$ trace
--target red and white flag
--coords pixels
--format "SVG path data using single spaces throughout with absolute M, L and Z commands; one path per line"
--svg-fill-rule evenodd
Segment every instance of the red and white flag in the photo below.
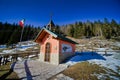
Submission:
M 24 26 L 24 19 L 20 21 L 19 24 L 23 29 Z

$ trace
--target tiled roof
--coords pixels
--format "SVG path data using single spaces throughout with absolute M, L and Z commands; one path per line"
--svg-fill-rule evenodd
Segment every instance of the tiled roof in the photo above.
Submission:
M 57 33 L 51 31 L 45 28 L 43 28 L 38 34 L 36 38 L 34 39 L 36 40 L 42 32 L 44 30 L 50 34 L 54 37 L 62 40 L 65 41 L 75 44 L 78 44 L 76 42 L 72 41 L 72 40 L 65 37 Z

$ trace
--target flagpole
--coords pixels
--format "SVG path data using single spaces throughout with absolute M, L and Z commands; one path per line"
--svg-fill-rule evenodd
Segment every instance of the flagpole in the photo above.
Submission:
M 22 37 L 24 29 L 24 25 L 23 23 L 22 30 L 20 38 L 20 42 L 21 42 L 22 41 Z M 17 55 L 17 48 L 16 46 L 15 52 Z M 22 46 L 21 45 L 19 42 L 19 46 L 18 47 Z M 17 58 L 16 56 L 16 60 L 17 62 Z M 20 26 L 21 26 L 21 25 L 20 24 Z
M 24 25 L 21 33 L 20 42 L 22 41 L 22 37 L 24 29 Z
M 22 40 L 22 38 L 24 30 L 24 24 L 23 22 L 22 30 L 20 38 L 20 43 Z M 20 44 L 19 44 L 20 46 L 22 45 Z M 25 20 L 24 21 L 25 23 Z

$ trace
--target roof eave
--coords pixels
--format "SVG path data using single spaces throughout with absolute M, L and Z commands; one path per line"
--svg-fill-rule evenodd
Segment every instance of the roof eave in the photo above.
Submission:
M 35 43 L 37 39 L 43 30 L 45 28 L 42 28 L 40 32 L 38 34 L 34 40 Z
M 47 32 L 56 38 L 59 36 L 51 32 L 45 28 L 44 28 L 46 32 Z
M 36 40 L 37 40 L 39 36 L 42 32 L 44 30 L 50 34 L 54 37 L 57 38 L 58 36 L 56 34 L 52 33 L 48 30 L 46 28 L 42 28 L 41 30 L 33 41 L 36 42 Z

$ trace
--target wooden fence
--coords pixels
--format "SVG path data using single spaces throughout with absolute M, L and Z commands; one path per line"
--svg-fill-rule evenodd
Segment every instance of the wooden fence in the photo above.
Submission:
M 23 52 L 11 53 L 4 53 L 0 54 L 0 65 L 4 65 L 7 64 L 8 61 L 14 62 L 18 60 L 18 57 L 21 57 L 25 59 L 29 58 L 30 55 L 36 55 L 33 57 L 38 57 L 39 51 L 39 50 L 35 51 L 27 51 Z

